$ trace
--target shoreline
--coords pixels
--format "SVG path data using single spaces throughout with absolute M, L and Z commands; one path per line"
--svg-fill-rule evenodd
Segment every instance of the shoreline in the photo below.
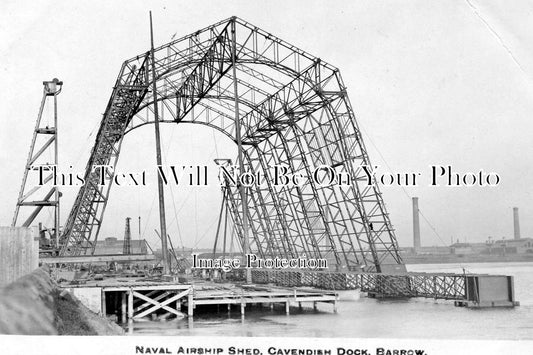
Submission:
M 452 255 L 436 255 L 432 254 L 424 255 L 406 255 L 402 255 L 404 263 L 407 265 L 420 264 L 442 264 L 465 263 L 494 263 L 517 262 L 533 262 L 533 254 L 505 255 L 507 256 L 495 255 L 466 255 L 462 256 Z

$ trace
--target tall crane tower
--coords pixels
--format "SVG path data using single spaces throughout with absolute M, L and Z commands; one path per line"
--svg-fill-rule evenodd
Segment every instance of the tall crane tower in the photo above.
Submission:
M 59 200 L 61 195 L 55 178 L 58 164 L 58 140 L 57 129 L 58 125 L 57 98 L 62 89 L 63 82 L 54 77 L 53 81 L 43 81 L 43 94 L 34 130 L 30 148 L 24 171 L 22 182 L 18 197 L 12 222 L 12 226 L 20 226 L 27 227 L 31 225 L 44 208 L 52 208 L 54 212 L 54 226 L 53 237 L 54 247 L 58 246 L 60 223 L 60 205 Z M 43 117 L 47 107 L 52 100 L 53 110 L 53 117 L 52 121 Z

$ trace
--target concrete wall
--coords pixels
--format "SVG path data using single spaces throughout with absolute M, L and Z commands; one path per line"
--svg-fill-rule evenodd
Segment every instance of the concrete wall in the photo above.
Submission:
M 68 288 L 67 290 L 73 294 L 83 304 L 89 309 L 95 313 L 102 315 L 102 287 L 80 287 L 78 288 Z
M 24 227 L 0 227 L 0 287 L 16 280 L 24 275 L 28 274 L 38 267 L 39 247 L 38 232 L 37 227 L 28 228 Z

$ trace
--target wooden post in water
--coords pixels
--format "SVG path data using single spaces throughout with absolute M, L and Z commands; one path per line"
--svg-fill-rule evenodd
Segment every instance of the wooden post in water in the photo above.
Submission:
M 121 295 L 121 323 L 126 323 L 127 307 L 127 297 L 126 292 L 122 292 Z
M 194 309 L 193 293 L 193 289 L 190 289 L 188 296 L 188 315 L 189 317 L 193 317 Z
M 101 295 L 101 313 L 103 317 L 106 317 L 107 312 L 106 311 L 106 293 L 105 293 L 102 288 Z
M 128 318 L 131 322 L 133 319 L 134 310 L 133 303 L 133 291 L 131 288 L 128 292 Z

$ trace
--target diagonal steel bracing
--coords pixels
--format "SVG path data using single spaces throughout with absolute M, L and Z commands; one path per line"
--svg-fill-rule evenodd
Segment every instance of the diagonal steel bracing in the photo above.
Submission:
M 378 186 L 366 186 L 361 166 L 371 165 L 338 69 L 323 61 L 240 19 L 233 17 L 154 49 L 156 77 L 149 77 L 147 53 L 132 58 L 124 63 L 103 118 L 99 133 L 87 166 L 86 183 L 80 190 L 66 225 L 62 240 L 62 253 L 75 255 L 91 252 L 101 226 L 111 184 L 99 186 L 93 166 L 97 164 L 116 165 L 122 140 L 126 132 L 153 122 L 153 93 L 148 89 L 154 80 L 165 122 L 204 124 L 220 131 L 235 142 L 235 92 L 239 93 L 236 101 L 240 107 L 241 139 L 244 145 L 245 169 L 253 173 L 262 172 L 267 178 L 264 185 L 249 187 L 246 203 L 250 211 L 248 218 L 252 251 L 264 256 L 329 258 L 338 267 L 355 270 L 365 267 L 365 271 L 379 271 L 402 268 L 403 263 L 398 252 L 398 244 Z M 279 187 L 272 184 L 271 168 L 275 165 L 283 165 L 289 173 L 303 173 L 308 178 L 317 167 L 326 164 L 337 173 L 343 173 L 351 177 L 349 186 L 323 186 L 309 178 L 300 186 Z M 225 199 L 241 243 L 243 242 L 241 207 L 243 203 L 235 185 L 223 187 Z M 230 30 L 233 25 L 236 29 L 234 42 Z

